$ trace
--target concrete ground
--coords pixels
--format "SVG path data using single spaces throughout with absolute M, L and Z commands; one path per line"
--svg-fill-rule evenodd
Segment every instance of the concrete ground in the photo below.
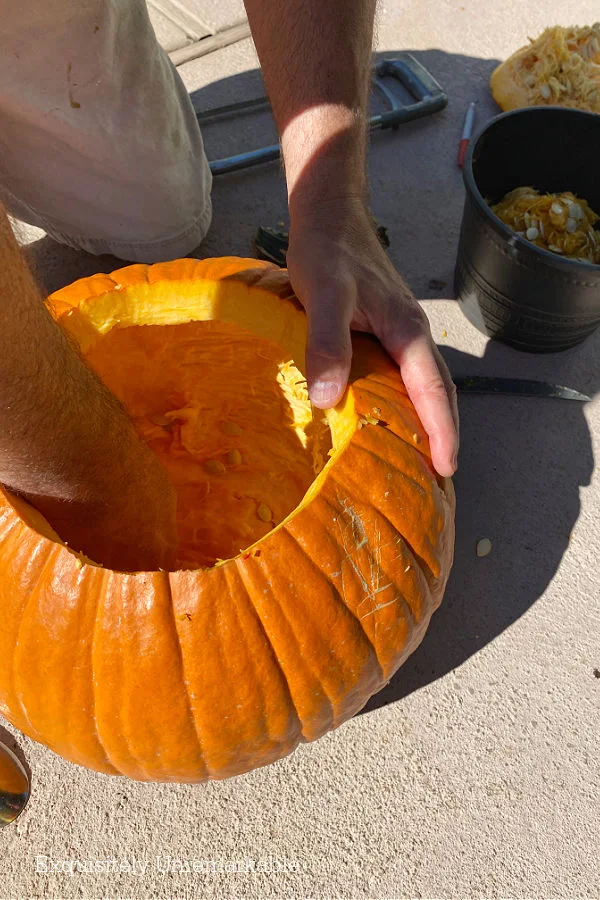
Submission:
M 374 137 L 370 153 L 373 214 L 389 228 L 392 258 L 423 302 L 435 335 L 454 373 L 508 374 L 559 381 L 597 397 L 591 404 L 493 397 L 461 398 L 462 450 L 456 484 L 458 501 L 456 561 L 443 608 L 435 615 L 425 642 L 368 709 L 336 732 L 275 765 L 234 780 L 202 786 L 140 785 L 90 773 L 67 763 L 8 728 L 0 733 L 26 760 L 34 776 L 33 800 L 20 820 L 0 833 L 0 896 L 8 898 L 366 897 L 600 897 L 599 793 L 600 623 L 600 482 L 593 466 L 600 449 L 600 333 L 569 353 L 542 357 L 524 355 L 487 341 L 464 318 L 449 296 L 464 190 L 454 160 L 466 103 L 477 99 L 479 124 L 496 112 L 486 84 L 495 64 L 553 20 L 545 5 L 529 0 L 434 0 L 384 0 L 380 15 L 377 52 L 415 50 L 449 93 L 449 107 L 435 117 Z M 217 179 L 214 191 L 215 221 L 203 250 L 206 255 L 247 254 L 254 229 L 286 219 L 284 188 L 277 165 Z M 255 56 L 249 40 L 182 66 L 181 73 L 204 107 L 256 95 L 261 89 Z M 29 254 L 48 290 L 109 264 L 63 249 L 29 229 Z M 223 124 L 206 130 L 210 158 L 267 142 L 269 122 L 258 116 L 228 129 Z M 137 874 L 58 874 L 66 859 L 99 866 L 110 860 L 135 862 Z M 201 874 L 182 871 L 195 860 L 232 864 L 241 858 L 277 871 Z M 562 24 L 593 22 L 598 16 L 598 0 L 565 0 L 559 9 Z M 492 539 L 492 554 L 479 560 L 474 547 L 481 536 Z

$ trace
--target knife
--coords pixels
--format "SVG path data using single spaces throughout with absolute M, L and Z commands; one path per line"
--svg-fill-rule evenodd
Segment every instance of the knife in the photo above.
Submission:
M 590 402 L 592 398 L 576 390 L 561 385 L 533 380 L 482 376 L 453 376 L 453 380 L 459 392 L 463 393 L 484 394 L 494 394 L 549 398 Z

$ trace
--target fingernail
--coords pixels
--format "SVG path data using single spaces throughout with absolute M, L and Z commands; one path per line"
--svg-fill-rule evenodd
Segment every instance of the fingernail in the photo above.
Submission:
M 457 471 L 458 461 L 458 456 L 457 452 L 455 452 L 452 458 L 451 464 L 455 473 Z
M 313 384 L 310 394 L 312 401 L 317 404 L 325 404 L 333 402 L 337 397 L 339 390 L 337 383 L 330 381 L 318 381 Z

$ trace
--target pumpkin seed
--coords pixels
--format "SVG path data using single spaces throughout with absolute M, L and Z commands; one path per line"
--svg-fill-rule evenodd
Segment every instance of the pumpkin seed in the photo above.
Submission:
M 582 207 L 577 203 L 570 201 L 568 205 L 569 207 L 569 217 L 578 221 L 584 219 L 584 213 Z
M 228 462 L 232 465 L 239 465 L 242 461 L 242 455 L 238 449 L 231 449 L 227 455 Z
M 207 460 L 203 466 L 204 469 L 207 473 L 216 475 L 225 474 L 226 470 L 225 465 L 221 461 L 215 460 Z
M 163 414 L 158 413 L 149 417 L 151 422 L 156 425 L 161 427 L 166 428 L 172 425 L 172 422 Z
M 574 218 L 568 217 L 566 225 L 566 231 L 571 234 L 572 234 L 576 231 L 578 227 L 577 222 Z
M 271 522 L 273 517 L 271 509 L 264 503 L 261 502 L 257 509 L 257 514 L 258 518 L 265 522 Z

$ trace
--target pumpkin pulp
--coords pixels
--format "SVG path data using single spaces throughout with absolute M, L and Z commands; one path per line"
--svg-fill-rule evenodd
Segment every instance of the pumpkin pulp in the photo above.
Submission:
M 114 328 L 98 339 L 86 353 L 89 364 L 125 405 L 139 433 L 164 464 L 178 497 L 179 568 L 211 566 L 218 560 L 233 557 L 265 536 L 299 504 L 315 476 L 322 470 L 331 446 L 331 436 L 324 414 L 311 408 L 304 376 L 282 348 L 270 340 L 261 339 L 230 322 L 199 321 L 167 326 L 149 325 Z

